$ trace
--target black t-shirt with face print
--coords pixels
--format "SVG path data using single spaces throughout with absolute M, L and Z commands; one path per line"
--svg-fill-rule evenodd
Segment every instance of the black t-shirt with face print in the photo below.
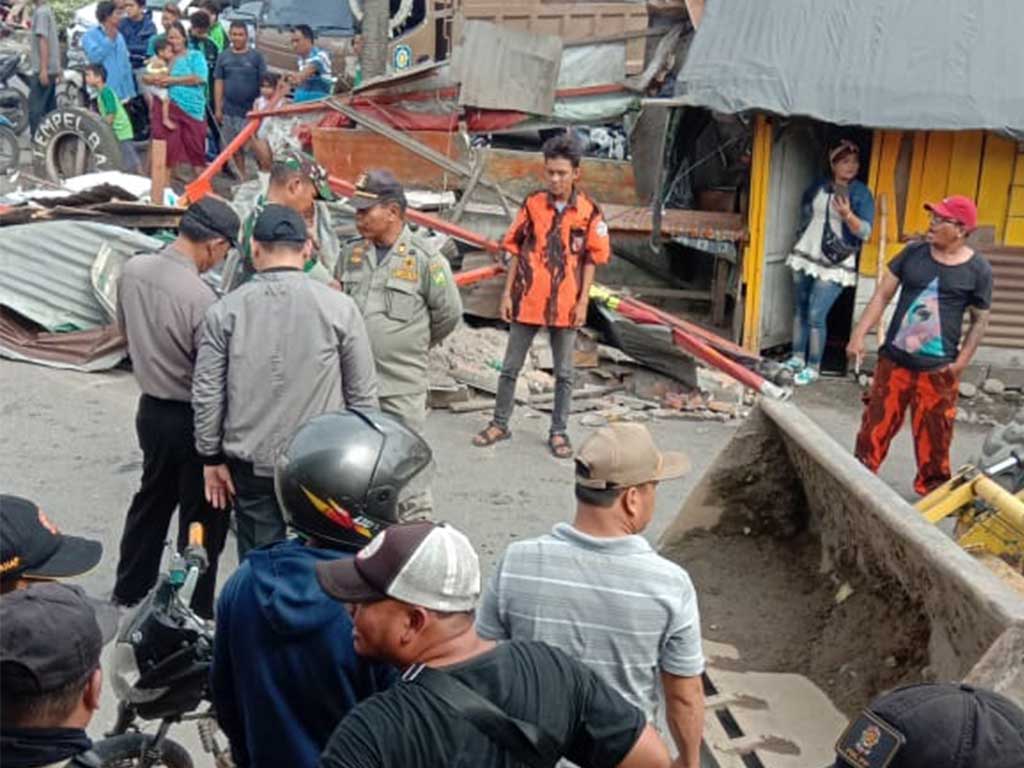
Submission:
M 993 279 L 991 266 L 977 251 L 963 264 L 952 266 L 942 265 L 932 257 L 928 242 L 909 244 L 887 267 L 900 282 L 899 299 L 888 330 L 882 354 L 900 366 L 913 370 L 936 370 L 954 362 L 958 354 L 963 326 L 964 313 L 969 306 L 987 310 L 991 304 Z

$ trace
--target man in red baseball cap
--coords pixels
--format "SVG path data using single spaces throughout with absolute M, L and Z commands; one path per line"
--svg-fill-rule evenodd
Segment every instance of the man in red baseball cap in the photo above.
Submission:
M 992 269 L 983 256 L 966 244 L 966 237 L 977 227 L 977 209 L 971 198 L 955 195 L 924 206 L 932 216 L 926 239 L 909 244 L 888 265 L 868 306 L 852 334 L 846 353 L 860 360 L 866 335 L 875 327 L 892 297 L 900 290 L 899 299 L 882 346 L 855 447 L 856 458 L 875 473 L 886 457 L 891 440 L 901 427 L 908 404 L 911 411 L 917 468 L 914 490 L 923 496 L 950 478 L 949 450 L 952 438 L 960 376 L 972 360 L 987 328 L 992 292 Z M 961 342 L 964 312 L 970 319 L 969 330 Z

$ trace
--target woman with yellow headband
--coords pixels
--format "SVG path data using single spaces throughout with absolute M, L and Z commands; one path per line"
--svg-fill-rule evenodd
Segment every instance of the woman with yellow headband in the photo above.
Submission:
M 874 201 L 866 185 L 857 179 L 860 168 L 860 149 L 854 142 L 842 138 L 829 149 L 830 176 L 816 181 L 804 192 L 801 202 L 801 217 L 796 244 L 786 263 L 793 273 L 794 287 L 794 315 L 792 356 L 785 364 L 795 372 L 794 382 L 798 385 L 809 385 L 818 378 L 826 340 L 826 321 L 830 310 L 844 288 L 856 285 L 857 259 L 862 243 L 870 236 L 874 213 Z

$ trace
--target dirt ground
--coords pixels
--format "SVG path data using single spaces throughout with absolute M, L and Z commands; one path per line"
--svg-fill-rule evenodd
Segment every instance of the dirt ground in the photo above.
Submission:
M 796 672 L 813 680 L 846 715 L 853 716 L 879 692 L 900 684 L 921 681 L 927 663 L 928 629 L 925 617 L 896 593 L 867 583 L 859 575 L 819 573 L 820 549 L 817 540 L 807 533 L 783 542 L 767 536 L 720 535 L 709 531 L 694 531 L 665 553 L 686 567 L 699 593 L 704 638 L 735 646 L 740 660 L 709 659 L 710 665 L 737 671 Z M 837 604 L 837 594 L 853 588 L 849 596 Z

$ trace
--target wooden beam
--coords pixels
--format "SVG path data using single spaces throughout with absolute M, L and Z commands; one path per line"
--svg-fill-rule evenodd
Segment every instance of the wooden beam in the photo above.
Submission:
M 154 139 L 150 143 L 151 194 L 150 198 L 153 205 L 164 205 L 164 191 L 168 182 L 167 175 L 166 155 L 167 147 L 165 140 Z

